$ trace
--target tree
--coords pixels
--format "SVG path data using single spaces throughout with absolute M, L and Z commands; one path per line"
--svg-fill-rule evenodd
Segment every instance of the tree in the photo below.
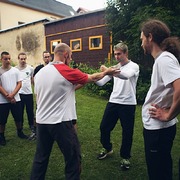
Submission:
M 140 103 L 143 102 L 148 89 L 150 84 L 151 69 L 153 62 L 152 56 L 145 56 L 143 51 L 141 47 L 140 34 L 140 27 L 141 23 L 147 19 L 151 18 L 155 18 L 161 20 L 167 24 L 171 30 L 173 36 L 180 36 L 180 0 L 170 0 L 172 1 L 166 0 L 107 0 L 106 17 L 106 21 L 109 29 L 112 33 L 112 43 L 115 44 L 121 40 L 127 43 L 129 50 L 129 58 L 136 62 L 140 65 L 140 75 L 137 86 L 137 98 Z
M 129 56 L 134 58 L 132 59 L 141 65 L 150 66 L 152 63 L 152 61 L 147 61 L 143 59 L 152 59 L 149 57 L 145 57 L 142 50 L 141 45 L 140 38 L 140 30 L 139 25 L 145 20 L 149 18 L 156 18 L 161 20 L 165 22 L 170 28 L 172 32 L 172 35 L 179 36 L 180 34 L 180 1 L 178 0 L 135 0 L 107 0 L 106 17 L 107 24 L 109 29 L 112 33 L 113 44 L 117 43 L 121 40 L 127 43 L 129 48 Z

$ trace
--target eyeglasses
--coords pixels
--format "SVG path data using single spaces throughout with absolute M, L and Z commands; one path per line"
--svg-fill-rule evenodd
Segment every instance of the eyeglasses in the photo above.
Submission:
M 51 56 L 46 56 L 43 58 L 49 58 Z

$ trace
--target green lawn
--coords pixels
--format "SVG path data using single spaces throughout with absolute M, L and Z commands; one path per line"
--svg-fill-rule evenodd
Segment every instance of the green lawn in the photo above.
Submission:
M 99 140 L 99 125 L 107 102 L 108 101 L 100 98 L 85 94 L 82 90 L 78 90 L 76 95 L 78 119 L 78 134 L 81 145 L 82 157 L 82 169 L 81 180 L 147 180 L 147 175 L 144 154 L 144 146 L 142 132 L 141 110 L 141 106 L 137 106 L 133 145 L 132 149 L 131 168 L 129 171 L 122 171 L 120 167 L 119 146 L 121 142 L 121 127 L 119 122 L 112 133 L 112 139 L 114 152 L 113 156 L 103 160 L 97 160 L 96 157 L 101 147 Z M 28 180 L 29 178 L 36 145 L 36 141 L 28 141 L 17 138 L 14 123 L 12 117 L 10 116 L 7 124 L 6 133 L 7 145 L 3 147 L 0 145 L 0 180 Z M 64 162 L 63 157 L 55 143 L 52 151 L 46 176 L 46 180 L 64 180 Z M 174 180 L 178 180 L 178 162 L 180 155 L 180 126 L 178 123 L 177 128 L 177 133 L 172 152 L 174 167 Z M 24 130 L 26 134 L 30 134 L 27 124 L 27 118 L 26 121 Z

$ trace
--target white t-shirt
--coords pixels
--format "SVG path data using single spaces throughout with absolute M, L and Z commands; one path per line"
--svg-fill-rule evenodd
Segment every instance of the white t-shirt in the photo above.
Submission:
M 27 65 L 24 69 L 20 69 L 17 65 L 16 68 L 19 69 L 21 76 L 23 80 L 22 81 L 22 86 L 20 90 L 19 91 L 20 94 L 32 94 L 31 77 L 32 79 L 34 71 L 33 67 L 32 67 L 29 65 Z
M 75 84 L 84 84 L 86 83 L 88 79 L 88 75 L 84 73 L 83 73 L 77 69 L 72 69 L 66 65 L 62 63 L 55 64 L 51 63 L 50 63 L 40 70 L 36 75 L 34 79 L 35 85 L 35 93 L 37 97 L 36 122 L 40 124 L 55 124 L 60 123 L 63 121 L 69 121 L 73 119 L 77 119 L 75 104 Z
M 114 103 L 128 105 L 135 105 L 137 104 L 136 95 L 136 86 L 139 74 L 139 66 L 135 63 L 131 61 L 128 62 L 128 63 L 123 66 L 120 65 L 120 63 L 114 67 L 120 69 L 120 73 L 117 75 L 113 77 L 114 78 L 113 90 L 110 96 L 109 102 Z M 112 77 L 110 76 L 105 76 L 104 78 L 96 82 L 97 85 L 101 86 L 103 85 L 111 79 Z
M 10 69 L 6 71 L 1 67 L 0 68 L 0 83 L 1 85 L 9 94 L 13 92 L 17 85 L 17 82 L 22 81 L 22 79 L 20 75 L 20 71 L 16 68 L 15 67 L 11 67 Z M 0 92 L 0 102 L 1 104 L 5 103 L 9 103 L 9 102 Z M 20 101 L 20 97 L 18 92 L 14 97 L 17 102 Z
M 175 80 L 180 78 L 180 67 L 179 63 L 175 57 L 175 56 L 168 52 L 163 52 L 155 61 L 153 67 L 151 79 L 151 85 L 146 97 L 144 104 L 142 108 L 142 117 L 145 130 L 146 129 L 152 130 L 165 128 L 169 127 L 173 125 L 177 122 L 177 118 L 175 118 L 168 122 L 162 122 L 156 119 L 150 117 L 148 109 L 149 109 L 152 103 L 157 104 L 159 107 L 164 108 L 168 108 L 171 106 L 173 99 L 173 89 L 172 84 Z

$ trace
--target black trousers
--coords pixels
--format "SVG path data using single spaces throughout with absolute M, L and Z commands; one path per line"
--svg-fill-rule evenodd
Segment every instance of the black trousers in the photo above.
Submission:
M 7 122 L 10 111 L 11 111 L 13 117 L 15 122 L 22 122 L 22 118 L 21 113 L 22 115 L 21 106 L 21 101 L 18 101 L 18 102 L 11 104 L 13 103 L 8 103 L 0 104 L 0 123 L 1 125 L 5 125 Z
M 80 178 L 81 166 L 81 158 L 80 147 L 76 132 L 71 121 L 67 121 L 69 122 L 64 122 L 56 124 L 37 124 L 37 145 L 31 175 L 31 180 L 44 180 L 49 160 L 49 158 L 52 148 L 54 141 L 56 141 L 58 145 L 59 148 L 63 154 L 65 162 L 65 174 L 66 180 L 79 180 Z
M 110 140 L 110 136 L 111 132 L 114 128 L 118 120 L 119 118 L 121 123 L 122 129 L 122 141 L 120 149 L 120 156 L 123 158 L 127 159 L 131 157 L 131 150 L 133 138 L 134 125 L 135 113 L 136 106 L 134 105 L 125 105 L 112 103 L 108 102 L 102 119 L 100 126 L 101 137 L 100 138 L 101 143 L 105 149 L 109 151 L 110 150 L 112 149 L 112 144 Z
M 28 121 L 29 126 L 33 126 L 34 124 L 34 107 L 33 94 L 20 94 L 21 102 L 22 114 L 22 118 L 23 122 L 22 123 L 24 122 L 24 110 L 26 106 L 26 109 Z
M 173 164 L 172 166 L 171 150 L 173 145 L 173 141 L 175 137 L 176 131 L 176 125 L 167 128 L 156 130 L 150 130 L 144 129 L 143 133 L 144 137 L 145 150 L 145 154 L 149 179 L 150 180 L 172 180 L 173 175 L 172 174 Z

